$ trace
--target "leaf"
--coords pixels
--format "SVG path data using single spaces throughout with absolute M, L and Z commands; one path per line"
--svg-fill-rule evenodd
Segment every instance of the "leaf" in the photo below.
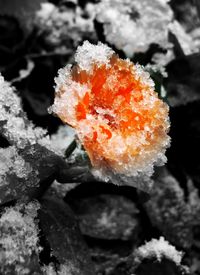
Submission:
M 85 168 L 70 168 L 64 160 L 53 152 L 42 146 L 38 144 L 33 145 L 29 145 L 24 148 L 16 152 L 16 156 L 11 156 L 9 162 L 8 160 L 8 165 L 12 164 L 3 176 L 3 180 L 0 176 L 0 205 L 10 201 L 15 200 L 26 198 L 30 198 L 29 199 L 41 197 L 56 178 L 59 182 L 70 183 L 75 182 L 79 178 L 84 177 L 82 176 L 85 172 Z M 11 149 L 13 147 L 9 147 L 2 150 L 0 156 L 0 164 L 2 169 L 5 159 L 2 154 Z
M 0 223 L 0 274 L 7 274 L 18 275 L 33 274 L 38 275 L 42 273 L 39 261 L 39 254 L 42 248 L 39 243 L 38 234 L 37 209 L 38 211 L 39 205 L 37 202 L 32 202 L 29 204 L 19 204 L 13 207 L 6 208 L 1 214 Z
M 132 239 L 137 240 L 138 236 L 139 228 L 139 223 L 137 215 L 138 215 L 139 211 L 134 203 L 130 200 L 122 196 L 111 194 L 104 194 L 96 196 L 80 199 L 75 198 L 72 208 L 78 217 L 81 231 L 84 235 L 95 238 L 99 239 L 108 240 L 128 240 Z
M 167 67 L 168 77 L 165 82 L 165 86 L 167 91 L 167 99 L 170 105 L 170 106 L 174 107 L 186 104 L 200 99 L 200 92 L 199 94 L 200 84 L 199 76 L 200 70 L 200 54 L 191 54 L 193 55 L 184 56 L 176 59 L 170 63 Z
M 166 275 L 184 275 L 188 274 L 189 275 L 184 269 L 178 266 L 173 262 L 170 261 L 166 259 L 165 259 L 160 262 L 151 260 L 153 261 L 148 260 L 142 263 L 137 269 L 135 274 L 140 275 L 161 275 L 159 274 Z
M 200 4 L 199 0 L 194 0 L 194 4 L 195 4 L 197 9 L 199 18 L 200 18 Z
M 41 227 L 44 234 L 49 244 L 52 251 L 52 255 L 60 265 L 67 265 L 70 270 L 72 275 L 94 275 L 93 267 L 89 257 L 89 252 L 81 236 L 76 220 L 72 211 L 66 203 L 61 200 L 50 197 L 45 197 L 41 202 L 41 208 L 39 211 L 39 215 Z

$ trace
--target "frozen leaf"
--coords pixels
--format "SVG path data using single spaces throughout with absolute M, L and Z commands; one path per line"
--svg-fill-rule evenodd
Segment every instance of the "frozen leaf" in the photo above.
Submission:
M 33 168 L 31 161 L 24 158 L 23 154 L 20 154 L 14 146 L 9 147 L 0 149 L 0 155 L 1 153 L 0 162 L 1 169 L 0 176 L 0 204 L 16 199 L 26 197 L 31 190 L 37 187 L 39 182 L 38 174 L 39 174 L 38 170 Z
M 0 205 L 13 200 L 21 200 L 41 197 L 43 194 L 53 182 L 56 178 L 59 182 L 70 183 L 81 181 L 87 181 L 90 176 L 86 167 L 72 167 L 66 163 L 63 159 L 46 148 L 38 144 L 30 146 L 27 146 L 23 149 L 18 150 L 14 147 L 1 148 L 0 165 L 1 165 L 0 180 Z
M 93 246 L 90 250 L 91 252 L 92 258 L 94 262 L 95 266 L 95 274 L 117 275 L 129 275 L 131 274 L 126 266 L 126 257 L 125 257 L 116 251 L 117 250 L 115 244 L 113 249 L 109 249 L 109 247 L 106 249 L 102 244 L 102 247 Z M 121 246 L 121 251 L 127 251 L 124 253 L 128 253 L 127 248 L 124 244 L 124 248 L 122 244 L 122 243 L 118 241 L 118 245 Z
M 70 54 L 69 49 L 73 50 L 73 47 L 77 47 L 79 43 L 83 40 L 84 37 L 93 38 L 95 39 L 95 33 L 94 29 L 93 20 L 86 11 L 82 9 L 77 5 L 73 5 L 75 6 L 70 8 L 63 6 L 59 7 L 51 3 L 43 3 L 40 10 L 37 12 L 37 16 L 36 25 L 38 29 L 42 30 L 44 39 L 47 45 L 48 45 L 54 49 L 58 52 L 66 52 L 66 48 Z
M 105 195 L 94 196 L 89 198 L 75 199 L 71 204 L 78 218 L 80 227 L 82 234 L 95 238 L 99 239 L 108 240 L 124 240 L 137 239 L 138 234 L 139 230 L 139 224 L 138 217 L 139 211 L 136 207 L 134 203 L 122 196 L 105 194 Z
M 35 127 L 27 118 L 26 114 L 23 112 L 20 99 L 16 93 L 15 89 L 9 85 L 9 83 L 5 81 L 3 77 L 0 74 L 0 125 L 1 135 L 5 137 L 9 142 L 11 144 L 23 149 L 27 145 L 33 145 L 40 142 L 44 143 L 44 139 L 47 146 L 51 146 L 48 141 L 47 132 L 43 129 L 39 127 Z
M 121 1 L 115 0 L 116 1 L 102 0 L 97 7 L 97 20 L 103 23 L 104 27 L 104 33 L 108 42 L 115 45 L 117 49 L 122 49 L 128 57 L 132 57 L 134 53 L 139 52 L 145 52 L 149 47 L 151 43 L 156 43 L 164 47 L 170 47 L 167 36 L 168 35 L 168 31 L 166 27 L 172 21 L 173 13 L 166 1 L 153 1 L 150 6 L 148 0 L 137 1 L 127 0 L 123 4 Z M 148 9 L 146 8 L 148 5 Z
M 89 258 L 87 248 L 80 234 L 74 215 L 69 207 L 61 200 L 52 197 L 48 197 L 43 199 L 41 203 L 41 208 L 39 212 L 40 223 L 43 232 L 50 246 L 52 256 L 54 256 L 59 265 L 64 265 L 68 268 L 70 275 L 80 275 L 78 274 L 87 275 L 94 274 L 92 263 Z
M 170 5 L 174 11 L 175 16 L 179 22 L 183 25 L 187 32 L 188 33 L 189 33 L 193 30 L 200 25 L 200 18 L 198 13 L 199 9 L 199 1 L 197 0 L 188 1 L 186 0 L 181 1 L 171 0 L 170 3 Z
M 77 187 L 80 183 L 65 183 L 67 184 L 62 183 L 62 184 L 58 182 L 55 180 L 51 186 L 50 191 L 51 192 L 55 194 L 57 195 L 55 196 L 59 196 L 58 197 L 63 199 L 66 195 L 68 192 Z
M 43 275 L 73 275 L 80 274 L 80 270 L 75 267 L 69 263 L 66 264 L 62 265 L 59 265 L 61 266 L 54 268 L 56 267 L 52 264 L 48 265 L 49 266 L 45 266 L 41 269 L 43 270 Z
M 196 190 L 190 186 L 190 195 L 187 203 L 184 197 L 184 192 L 177 181 L 169 172 L 165 170 L 161 174 L 158 178 L 155 179 L 156 182 L 149 201 L 145 203 L 145 208 L 148 215 L 153 225 L 158 228 L 169 241 L 175 244 L 180 247 L 187 248 L 191 247 L 193 243 L 193 227 L 199 223 L 198 217 L 200 212 L 200 201 L 197 194 L 197 190 Z
M 39 208 L 39 204 L 36 202 L 32 202 L 26 205 L 19 204 L 14 207 L 6 208 L 3 213 L 0 219 L 0 273 L 3 274 L 23 275 L 30 274 L 42 274 L 39 263 L 39 252 L 41 251 L 41 247 L 39 245 L 38 232 L 39 234 L 38 223 L 36 219 L 37 215 L 37 211 Z
M 186 32 L 179 22 L 175 20 L 169 25 L 169 30 L 175 35 L 183 50 L 183 53 L 186 55 L 192 54 L 194 52 L 198 52 L 198 48 L 194 46 L 194 42 L 191 36 L 188 34 Z
M 148 0 L 143 0 L 139 1 L 135 0 L 127 0 L 122 2 L 118 0 L 111 1 L 109 0 L 103 0 L 96 4 L 88 4 L 90 12 L 97 21 L 99 23 L 103 25 L 103 29 L 106 41 L 110 44 L 115 46 L 118 50 L 122 50 L 128 58 L 133 57 L 135 54 L 147 52 L 153 46 L 159 46 L 159 49 L 167 50 L 167 59 L 169 59 L 168 51 L 173 56 L 173 45 L 169 38 L 169 33 L 171 32 L 175 33 L 179 41 L 182 45 L 185 54 L 189 54 L 193 52 L 198 52 L 198 48 L 195 44 L 190 34 L 188 34 L 184 28 L 174 17 L 173 11 L 168 2 L 170 1 L 161 1 L 159 0 L 153 1 L 150 5 Z M 162 59 L 166 59 L 166 53 L 162 55 Z

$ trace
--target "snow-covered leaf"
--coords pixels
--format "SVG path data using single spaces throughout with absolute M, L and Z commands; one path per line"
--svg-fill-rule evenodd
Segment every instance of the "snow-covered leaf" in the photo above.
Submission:
M 25 205 L 21 204 L 11 207 L 5 209 L 0 219 L 0 274 L 10 275 L 11 274 L 13 275 L 42 274 L 39 263 L 39 253 L 41 250 L 39 243 L 38 233 L 39 235 L 38 223 L 36 219 L 39 206 L 38 202 L 32 202 Z

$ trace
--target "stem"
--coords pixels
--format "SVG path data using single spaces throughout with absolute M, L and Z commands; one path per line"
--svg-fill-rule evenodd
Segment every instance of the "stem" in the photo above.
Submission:
M 73 139 L 73 140 L 69 145 L 65 152 L 65 157 L 68 158 L 76 148 L 77 147 L 77 143 L 75 139 Z

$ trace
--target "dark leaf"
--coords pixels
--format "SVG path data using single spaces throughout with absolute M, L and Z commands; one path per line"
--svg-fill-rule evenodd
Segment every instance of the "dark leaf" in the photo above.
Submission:
M 179 182 L 166 170 L 162 169 L 159 176 L 155 178 L 155 186 L 153 191 L 151 195 L 151 199 L 145 204 L 145 208 L 148 215 L 153 225 L 160 230 L 165 238 L 178 247 L 186 249 L 190 248 L 194 242 L 193 237 L 193 231 L 194 225 L 200 224 L 198 219 L 200 208 L 200 202 L 198 197 L 197 188 L 196 190 L 190 182 L 188 185 L 188 202 L 185 201 L 185 196 L 184 191 L 181 187 Z M 190 202 L 192 197 L 192 203 Z
M 198 13 L 199 19 L 200 17 L 200 4 L 199 0 L 193 0 L 195 5 L 196 5 Z
M 32 29 L 35 16 L 35 12 L 39 10 L 40 8 L 40 4 L 46 1 L 44 0 L 33 0 L 35 1 L 29 0 L 0 0 L 0 15 L 8 15 L 13 17 L 17 19 L 19 22 L 22 28 L 27 31 Z
M 164 259 L 160 262 L 156 261 L 152 259 L 153 260 L 147 260 L 142 262 L 139 266 L 135 272 L 136 275 L 184 275 L 188 274 L 188 275 L 190 274 L 185 272 L 182 268 L 178 266 L 173 262 L 169 260 L 165 259 Z
M 128 199 L 122 196 L 111 194 L 106 194 L 102 195 L 81 199 L 75 200 L 73 204 L 73 209 L 78 217 L 79 221 L 80 227 L 82 234 L 95 238 L 99 239 L 112 240 L 128 240 L 133 239 L 137 241 L 139 225 L 138 216 L 139 211 L 136 207 L 134 203 Z
M 165 86 L 167 91 L 167 99 L 169 103 L 172 107 L 186 104 L 200 99 L 200 92 L 199 94 L 200 86 L 200 81 L 199 77 L 200 71 L 200 54 L 194 54 L 192 55 L 184 56 L 174 60 L 167 67 L 168 77 L 165 82 Z
M 52 197 L 46 197 L 41 202 L 41 208 L 39 212 L 40 223 L 43 232 L 49 244 L 52 251 L 51 254 L 56 258 L 56 262 L 62 265 L 66 265 L 70 268 L 71 274 L 76 275 L 94 275 L 93 267 L 89 257 L 89 253 L 85 244 L 82 238 L 75 218 L 73 213 L 67 204 L 62 201 Z

